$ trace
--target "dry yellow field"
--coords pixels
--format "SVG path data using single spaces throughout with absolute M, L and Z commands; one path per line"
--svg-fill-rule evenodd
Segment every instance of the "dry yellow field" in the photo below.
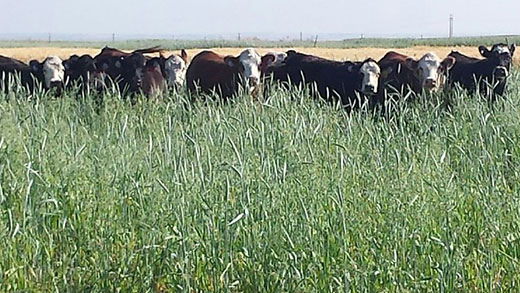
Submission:
M 441 58 L 447 55 L 452 50 L 457 50 L 469 56 L 479 57 L 480 56 L 476 47 L 441 47 L 418 46 L 414 47 L 396 49 L 388 48 L 359 48 L 345 49 L 323 48 L 294 48 L 295 50 L 331 59 L 340 60 L 363 60 L 369 56 L 377 60 L 383 56 L 386 52 L 393 50 L 411 56 L 418 58 L 427 52 L 434 52 Z M 47 56 L 51 55 L 55 55 L 65 59 L 74 54 L 87 54 L 96 55 L 101 49 L 83 48 L 67 48 L 45 47 L 34 47 L 32 48 L 0 48 L 0 55 L 7 56 L 21 60 L 28 61 L 33 59 L 42 60 Z M 214 48 L 213 51 L 226 55 L 236 55 L 243 49 L 239 48 Z M 258 48 L 257 51 L 261 54 L 271 51 L 287 51 L 287 48 Z M 199 49 L 191 49 L 187 52 L 190 58 L 202 50 Z M 516 55 L 514 59 L 515 64 L 520 64 L 520 55 Z M 175 52 L 166 52 L 169 54 Z

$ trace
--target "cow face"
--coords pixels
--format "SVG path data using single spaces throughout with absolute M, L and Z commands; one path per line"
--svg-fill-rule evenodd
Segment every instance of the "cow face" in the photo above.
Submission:
M 63 65 L 63 61 L 59 57 L 55 56 L 50 56 L 45 59 L 43 63 L 43 69 L 44 81 L 46 88 L 59 87 L 64 84 L 65 78 L 65 69 Z
M 81 81 L 86 83 L 89 78 L 95 71 L 95 66 L 93 57 L 89 55 L 85 55 L 81 56 L 74 55 L 62 62 L 65 69 L 65 75 L 68 82 L 72 82 Z
M 166 59 L 164 65 L 164 70 L 165 70 L 164 74 L 168 84 L 171 86 L 177 85 L 181 85 L 184 83 L 186 74 L 187 66 L 187 60 L 188 56 L 185 50 L 182 50 L 180 56 L 176 55 L 173 55 Z
M 271 66 L 280 66 L 287 56 L 288 55 L 284 52 L 268 52 L 266 55 L 262 56 L 261 61 L 261 72 L 264 73 L 266 72 L 268 67 Z
M 38 78 L 42 79 L 45 88 L 48 89 L 55 87 L 61 88 L 64 83 L 65 79 L 65 67 L 63 66 L 63 62 L 59 57 L 55 56 L 49 56 L 41 63 L 33 59 L 30 63 L 31 70 Z
M 436 54 L 430 52 L 426 54 L 418 61 L 416 61 L 412 58 L 406 59 L 405 64 L 409 69 L 413 70 L 420 82 L 422 88 L 428 91 L 433 92 L 438 91 L 438 89 L 442 87 L 445 82 L 445 75 L 454 64 L 456 60 L 452 57 L 448 57 L 442 61 L 440 59 Z
M 373 95 L 377 94 L 379 78 L 381 74 L 380 68 L 375 61 L 371 59 L 367 59 L 367 60 L 363 62 L 359 70 L 360 74 L 362 75 L 361 92 L 367 95 Z
M 128 86 L 130 91 L 136 91 L 141 85 L 141 79 L 144 67 L 146 63 L 146 59 L 143 54 L 139 53 L 133 53 L 129 56 L 125 57 L 121 57 L 114 63 L 115 67 L 119 70 L 121 78 L 121 82 L 120 86 L 123 88 Z
M 229 56 L 225 57 L 224 60 L 228 66 L 232 67 L 239 70 L 242 80 L 244 81 L 250 92 L 252 92 L 257 85 L 259 84 L 260 80 L 260 73 L 261 57 L 255 50 L 251 49 L 246 49 L 237 57 L 233 57 Z
M 511 67 L 512 59 L 516 47 L 514 44 L 510 46 L 503 44 L 495 44 L 490 51 L 484 46 L 479 46 L 479 51 L 481 55 L 491 61 L 495 66 L 493 70 L 493 76 L 496 80 L 500 81 L 504 80 L 509 76 L 509 72 Z

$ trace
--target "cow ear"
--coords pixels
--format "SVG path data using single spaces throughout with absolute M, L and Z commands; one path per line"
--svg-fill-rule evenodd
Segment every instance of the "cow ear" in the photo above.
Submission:
M 352 73 L 355 69 L 355 64 L 351 63 L 349 63 L 346 68 L 348 72 Z
M 456 59 L 450 56 L 448 56 L 442 61 L 441 66 L 445 72 L 446 72 L 451 69 L 456 62 Z
M 271 54 L 267 54 L 263 56 L 262 55 L 261 61 L 262 67 L 264 67 L 266 68 L 275 61 L 276 58 L 275 55 Z
M 478 51 L 479 49 L 480 54 L 484 57 L 487 58 L 491 52 L 492 51 L 490 51 L 484 46 L 479 46 Z
M 29 65 L 31 69 L 31 71 L 36 72 L 40 71 L 41 67 L 41 64 L 36 60 L 31 60 L 29 64 Z
M 186 51 L 183 49 L 182 48 L 181 53 L 180 57 L 185 61 L 186 64 L 188 60 L 188 55 Z
M 273 63 L 276 58 L 273 54 L 267 54 L 261 57 L 261 65 L 260 63 L 261 72 L 265 72 L 269 66 L 270 65 Z
M 418 67 L 419 62 L 418 62 L 412 58 L 407 58 L 404 63 L 405 66 L 411 70 L 415 71 L 416 69 L 417 71 Z
M 510 52 L 512 58 L 514 53 L 514 52 L 516 48 L 516 45 L 514 44 L 513 43 L 510 47 Z
M 65 70 L 69 70 L 70 68 L 70 63 L 67 61 L 63 61 L 62 63 L 65 69 Z
M 224 57 L 224 59 L 225 63 L 230 67 L 238 67 L 239 63 L 239 59 L 236 57 L 231 56 L 228 56 Z

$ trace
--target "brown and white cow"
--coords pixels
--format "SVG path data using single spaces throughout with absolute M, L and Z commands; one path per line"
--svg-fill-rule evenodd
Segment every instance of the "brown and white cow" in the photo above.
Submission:
M 434 53 L 427 53 L 418 60 L 396 52 L 390 51 L 378 62 L 382 72 L 389 73 L 382 76 L 381 85 L 389 86 L 398 91 L 401 91 L 408 87 L 416 93 L 421 93 L 422 91 L 435 92 L 439 90 L 444 85 L 446 78 L 446 74 L 455 63 L 455 59 L 449 56 L 442 60 Z
M 199 88 L 202 93 L 210 93 L 215 92 L 224 99 L 229 98 L 238 91 L 240 86 L 246 89 L 250 94 L 256 92 L 260 83 L 261 71 L 261 57 L 254 49 L 246 49 L 237 56 L 223 56 L 211 51 L 204 51 L 196 55 L 192 60 L 187 70 L 186 77 L 188 90 L 195 93 Z

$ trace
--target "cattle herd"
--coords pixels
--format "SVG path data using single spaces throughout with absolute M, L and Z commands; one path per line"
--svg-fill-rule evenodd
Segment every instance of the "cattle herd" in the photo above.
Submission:
M 32 60 L 28 64 L 12 58 L 0 56 L 0 68 L 2 86 L 5 92 L 9 91 L 9 85 L 14 80 L 30 90 L 41 87 L 60 94 L 63 88 L 74 85 L 87 90 L 104 91 L 110 86 L 119 89 L 125 96 L 137 93 L 155 97 L 172 88 L 179 90 L 186 88 L 190 93 L 204 93 L 223 100 L 229 99 L 241 89 L 252 95 L 257 95 L 260 89 L 277 82 L 285 86 L 311 85 L 312 94 L 331 101 L 340 101 L 348 111 L 359 106 L 359 102 L 369 102 L 370 106 L 385 102 L 391 92 L 398 93 L 408 90 L 414 93 L 434 92 L 457 85 L 471 92 L 484 91 L 493 99 L 497 96 L 503 95 L 511 68 L 515 46 L 501 43 L 488 48 L 482 45 L 478 49 L 482 58 L 475 58 L 453 51 L 443 60 L 433 53 L 427 53 L 418 60 L 392 51 L 378 61 L 370 58 L 361 62 L 335 61 L 290 50 L 286 52 L 271 52 L 261 57 L 254 49 L 245 49 L 237 56 L 223 56 L 211 51 L 202 51 L 189 61 L 186 51 L 182 49 L 179 55 L 164 56 L 161 48 L 155 47 L 128 52 L 106 47 L 96 56 L 85 55 L 81 56 L 74 55 L 65 61 L 55 56 L 48 57 L 42 62 Z M 159 53 L 159 57 L 148 57 L 154 53 Z

